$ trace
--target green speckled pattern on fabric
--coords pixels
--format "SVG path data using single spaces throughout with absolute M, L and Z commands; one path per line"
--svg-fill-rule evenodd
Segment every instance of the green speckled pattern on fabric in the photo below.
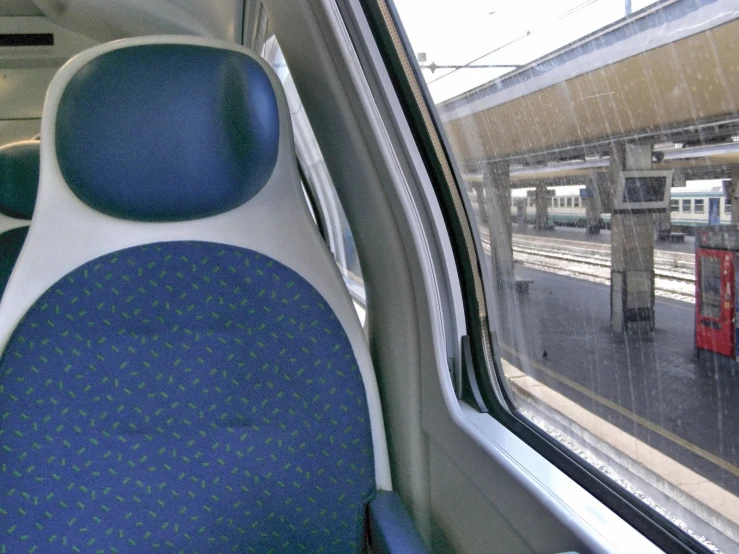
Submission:
M 172 242 L 131 248 L 90 261 L 55 284 L 38 300 L 15 331 L 0 363 L 0 552 L 11 554 L 30 552 L 349 552 L 356 551 L 366 503 L 375 490 L 372 442 L 364 387 L 349 341 L 331 309 L 313 287 L 287 267 L 249 250 L 201 242 Z

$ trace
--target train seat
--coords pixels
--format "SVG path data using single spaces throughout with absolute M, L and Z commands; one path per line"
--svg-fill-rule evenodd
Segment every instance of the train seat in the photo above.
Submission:
M 42 117 L 41 178 L 35 217 L 0 307 L 0 401 L 1 551 L 147 552 L 155 550 L 182 552 L 358 551 L 374 539 L 377 552 L 424 549 L 392 489 L 378 391 L 365 338 L 342 278 L 311 218 L 300 188 L 289 113 L 280 82 L 266 63 L 246 49 L 210 39 L 168 36 L 128 39 L 99 46 L 77 55 L 59 71 L 49 87 Z
M 26 237 L 29 223 L 33 213 L 39 181 L 39 142 L 34 140 L 11 143 L 0 147 L 0 297 L 1 297 Z

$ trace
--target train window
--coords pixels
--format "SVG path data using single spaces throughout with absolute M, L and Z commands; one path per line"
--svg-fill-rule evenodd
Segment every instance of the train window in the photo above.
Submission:
M 529 199 L 528 197 L 528 205 L 529 207 L 533 207 L 534 205 L 534 198 L 530 197 Z
M 575 208 L 579 208 L 580 206 L 580 198 L 576 197 L 574 198 L 573 199 L 573 207 Z
M 320 220 L 324 237 L 340 269 L 353 300 L 363 326 L 366 318 L 366 306 L 364 284 L 358 255 L 351 230 L 307 116 L 301 106 L 301 102 L 276 38 L 272 37 L 265 41 L 263 55 L 276 72 L 283 84 L 291 111 L 296 151 L 305 186 L 308 190 L 307 196 L 313 201 L 308 203 L 314 213 L 315 219 Z
M 732 205 L 731 203 L 726 201 L 726 199 L 722 199 L 722 201 L 724 205 L 724 214 L 731 214 L 732 209 Z
M 591 1 L 497 0 L 493 2 L 394 0 L 428 102 L 464 194 L 466 174 L 481 178 L 487 208 L 463 218 L 479 228 L 476 263 L 487 266 L 482 287 L 465 285 L 487 309 L 485 324 L 495 335 L 500 364 L 489 368 L 490 356 L 479 359 L 483 393 L 492 406 L 502 406 L 494 415 L 669 552 L 686 543 L 691 549 L 736 552 L 739 523 L 739 405 L 732 400 L 739 392 L 739 376 L 733 318 L 695 325 L 701 309 L 715 312 L 715 305 L 696 306 L 696 246 L 691 232 L 703 219 L 683 216 L 692 212 L 691 198 L 675 198 L 663 214 L 638 209 L 614 211 L 614 197 L 623 172 L 680 168 L 687 178 L 683 192 L 696 196 L 695 212 L 705 214 L 708 194 L 729 171 L 729 163 L 714 157 L 712 144 L 729 153 L 739 152 L 739 95 L 726 81 L 735 77 L 739 54 L 735 46 L 739 20 L 722 2 L 691 2 L 687 0 Z M 571 208 L 555 217 L 535 217 L 533 229 L 524 233 L 513 226 L 507 205 L 512 189 L 553 188 L 552 208 Z M 736 301 L 733 281 L 727 283 L 719 306 L 728 313 Z M 706 349 L 696 350 L 698 334 L 709 336 Z M 464 260 L 471 248 L 462 243 L 457 254 Z M 706 265 L 705 277 L 715 276 L 715 267 Z M 585 187 L 587 200 L 573 199 Z

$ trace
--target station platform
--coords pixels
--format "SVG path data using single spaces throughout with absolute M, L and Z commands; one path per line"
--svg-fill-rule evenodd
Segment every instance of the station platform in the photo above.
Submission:
M 610 245 L 611 241 L 611 235 L 610 230 L 601 230 L 600 234 L 594 235 L 587 234 L 585 228 L 567 227 L 556 226 L 553 230 L 543 231 L 538 231 L 533 228 L 533 225 L 528 225 L 525 230 L 519 230 L 517 222 L 512 224 L 514 234 L 552 238 L 556 238 L 564 240 L 587 242 L 598 244 L 605 244 Z M 674 243 L 663 241 L 655 241 L 655 250 L 661 250 L 673 252 L 677 252 L 694 253 L 694 237 L 689 236 L 685 236 L 683 243 Z
M 517 368 L 619 428 L 734 494 L 739 496 L 739 372 L 733 360 L 704 353 L 698 359 L 694 346 L 694 304 L 662 298 L 656 300 L 656 332 L 626 335 L 611 331 L 609 324 L 609 286 L 601 284 L 518 266 L 516 276 L 534 282 L 527 294 L 501 294 L 499 298 L 505 319 L 499 323 L 498 331 L 502 357 Z M 723 461 L 718 465 L 713 456 Z

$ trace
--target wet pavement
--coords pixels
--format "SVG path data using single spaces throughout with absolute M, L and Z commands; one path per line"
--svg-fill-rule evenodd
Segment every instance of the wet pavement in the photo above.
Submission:
M 694 304 L 659 298 L 656 302 L 656 332 L 626 335 L 610 331 L 609 286 L 517 266 L 516 275 L 534 281 L 527 294 L 506 293 L 498 296 L 498 327 L 502 340 L 511 350 L 502 352 L 504 358 L 538 380 L 627 432 L 733 493 L 739 495 L 739 367 L 730 359 L 703 354 L 698 359 L 694 346 Z M 596 394 L 585 394 L 544 372 L 540 366 L 551 369 L 559 376 L 572 380 Z M 628 417 L 610 407 L 595 395 L 614 402 L 637 417 Z M 706 458 L 705 451 L 727 461 L 723 468 Z M 639 416 L 649 424 L 634 422 Z

